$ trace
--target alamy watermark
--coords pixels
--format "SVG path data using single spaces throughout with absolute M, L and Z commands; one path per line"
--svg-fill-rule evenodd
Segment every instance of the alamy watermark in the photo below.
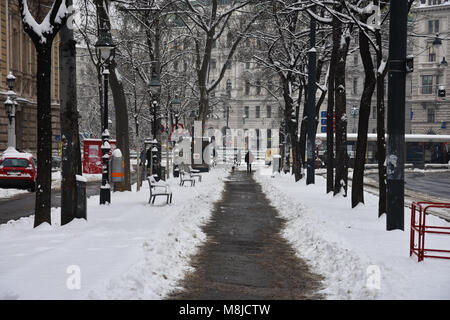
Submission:
M 375 290 L 380 290 L 381 288 L 381 270 L 379 266 L 377 265 L 371 265 L 367 267 L 366 272 L 367 277 L 368 275 L 366 282 L 366 286 L 368 289 Z
M 81 268 L 77 265 L 71 265 L 67 267 L 66 272 L 69 276 L 66 281 L 66 287 L 70 290 L 80 290 L 81 288 Z

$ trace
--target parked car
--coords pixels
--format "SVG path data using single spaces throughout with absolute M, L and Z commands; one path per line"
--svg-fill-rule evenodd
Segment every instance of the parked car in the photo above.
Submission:
M 9 188 L 28 189 L 33 192 L 36 190 L 37 166 L 31 154 L 18 152 L 7 152 L 9 153 L 4 153 L 0 159 L 0 187 L 5 188 Z

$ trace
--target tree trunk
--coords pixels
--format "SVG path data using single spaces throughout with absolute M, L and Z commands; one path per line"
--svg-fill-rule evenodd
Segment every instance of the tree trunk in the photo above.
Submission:
M 335 66 L 335 72 L 334 76 L 335 80 L 335 112 L 336 134 L 336 171 L 334 185 L 334 195 L 338 194 L 343 188 L 345 197 L 347 194 L 348 170 L 347 137 L 347 126 L 346 103 L 346 94 L 345 73 L 347 52 L 349 43 L 347 38 L 345 44 L 339 45 L 337 60 Z M 335 36 L 339 38 L 339 43 L 341 43 L 343 35 L 341 22 L 337 22 L 337 28 Z M 332 122 L 327 124 L 327 126 L 332 125 Z
M 127 103 L 123 84 L 116 74 L 116 63 L 114 60 L 110 65 L 110 77 L 109 75 L 111 89 L 113 96 L 115 110 L 116 126 L 116 134 L 117 146 L 121 151 L 123 157 L 124 167 L 124 181 L 114 183 L 114 191 L 131 191 L 130 167 L 129 140 L 129 129 L 128 116 Z
M 339 24 L 337 18 L 333 16 L 332 31 L 333 44 L 332 51 L 330 61 L 330 67 L 328 83 L 328 91 L 327 114 L 326 120 L 327 122 L 327 155 L 326 159 L 327 175 L 327 183 L 326 192 L 329 193 L 334 190 L 334 132 L 333 128 L 335 96 L 335 66 L 337 58 L 339 45 L 339 40 L 340 36 L 339 31 Z
M 52 47 L 51 42 L 36 47 L 37 57 L 37 178 L 36 182 L 37 184 L 35 206 L 35 213 L 34 228 L 45 222 L 51 224 L 51 181 L 52 133 L 51 108 L 51 67 Z
M 384 79 L 386 74 L 387 68 L 381 73 L 377 73 L 377 144 L 377 152 L 379 183 L 379 200 L 378 213 L 379 217 L 385 213 L 386 213 L 386 168 L 384 164 L 386 156 L 385 126 L 385 113 L 384 90 Z M 377 30 L 376 35 L 376 39 L 377 45 L 380 51 L 377 52 L 377 69 L 379 69 L 382 62 L 382 46 L 380 30 Z
M 73 38 L 73 31 L 66 26 L 63 26 L 60 33 L 60 108 L 62 147 L 62 163 L 61 200 L 61 225 L 65 225 L 77 217 L 77 189 L 76 174 L 79 174 L 81 170 L 80 165 L 81 161 L 80 156 L 80 149 L 78 129 L 78 121 L 76 81 L 76 55 L 75 42 Z
M 359 114 L 357 143 L 354 169 L 352 183 L 352 208 L 356 206 L 359 203 L 364 203 L 364 184 L 363 184 L 365 160 L 366 160 L 367 140 L 368 128 L 370 113 L 371 102 L 376 83 L 371 53 L 368 39 L 364 32 L 360 31 L 359 36 L 361 60 L 362 58 L 365 74 L 364 85 L 364 89 L 361 97 Z

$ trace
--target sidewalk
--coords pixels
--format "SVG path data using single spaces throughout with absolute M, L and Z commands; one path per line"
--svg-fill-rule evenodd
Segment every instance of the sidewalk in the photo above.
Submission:
M 216 203 L 210 221 L 203 229 L 208 238 L 207 242 L 200 248 L 199 252 L 193 259 L 191 264 L 196 270 L 190 274 L 179 284 L 185 289 L 175 293 L 169 299 L 203 299 L 207 300 L 222 299 L 316 299 L 322 298 L 317 292 L 321 286 L 321 277 L 311 272 L 305 262 L 298 258 L 291 247 L 281 236 L 280 232 L 283 228 L 285 221 L 279 217 L 277 210 L 270 205 L 260 185 L 253 179 L 253 175 L 242 171 L 232 172 L 225 184 L 225 189 L 221 200 Z

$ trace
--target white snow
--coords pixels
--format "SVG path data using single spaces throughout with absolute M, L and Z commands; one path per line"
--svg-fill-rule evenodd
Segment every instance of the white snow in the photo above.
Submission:
M 168 179 L 173 195 L 173 203 L 165 206 L 165 198 L 158 198 L 153 206 L 148 204 L 149 192 L 147 183 L 143 184 L 140 192 L 111 193 L 112 204 L 99 206 L 99 195 L 88 199 L 87 220 L 76 220 L 62 227 L 60 225 L 60 209 L 52 208 L 52 225 L 44 224 L 33 230 L 33 217 L 25 218 L 0 226 L 0 299 L 160 299 L 173 290 L 189 268 L 189 258 L 205 240 L 205 235 L 200 228 L 209 218 L 213 203 L 220 198 L 223 187 L 223 179 L 229 172 L 215 167 L 210 173 L 203 174 L 202 182 L 193 187 L 182 187 L 178 185 L 178 179 Z
M 76 175 L 76 181 L 85 182 L 87 182 L 87 178 L 80 175 Z
M 120 149 L 116 148 L 112 153 L 112 157 L 122 157 L 122 153 Z
M 419 263 L 416 256 L 409 257 L 410 223 L 410 209 L 405 207 L 405 230 L 386 231 L 386 214 L 378 219 L 378 197 L 365 192 L 365 205 L 358 205 L 355 209 L 351 209 L 350 197 L 334 196 L 325 194 L 326 180 L 320 176 L 315 176 L 315 184 L 307 186 L 304 178 L 296 184 L 291 175 L 278 174 L 271 178 L 271 167 L 259 171 L 255 176 L 262 186 L 266 194 L 283 218 L 287 220 L 283 236 L 292 244 L 298 255 L 308 261 L 312 271 L 325 276 L 323 292 L 328 299 L 450 299 L 450 260 L 426 258 Z M 429 235 L 425 246 L 450 250 L 450 236 L 439 236 Z M 450 224 L 439 218 L 427 215 L 427 224 L 450 227 Z M 371 284 L 374 276 L 379 271 L 380 276 L 379 289 Z

